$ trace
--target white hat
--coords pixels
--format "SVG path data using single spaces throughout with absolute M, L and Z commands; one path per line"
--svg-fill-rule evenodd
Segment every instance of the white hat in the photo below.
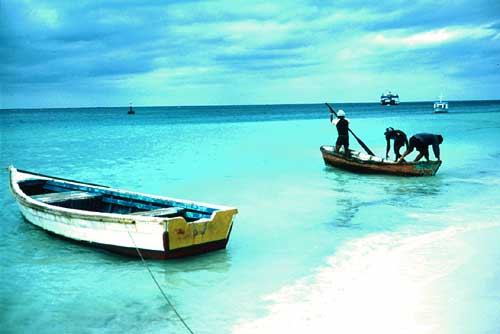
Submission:
M 337 112 L 337 116 L 340 117 L 345 117 L 345 112 L 341 109 Z

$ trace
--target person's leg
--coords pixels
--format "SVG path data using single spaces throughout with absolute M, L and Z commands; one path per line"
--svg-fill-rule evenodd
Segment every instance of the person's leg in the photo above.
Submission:
M 349 149 L 349 145 L 348 144 L 344 144 L 344 148 L 345 152 L 344 153 L 346 157 L 349 157 L 350 155 Z
M 428 147 L 425 147 L 425 149 L 423 151 L 424 156 L 428 162 L 429 160 L 429 152 Z
M 404 161 L 402 160 L 415 149 L 417 142 L 418 144 L 418 139 L 414 138 L 416 137 L 411 137 L 409 143 L 409 145 L 406 151 L 401 155 L 397 161 L 398 162 Z
M 403 145 L 404 145 L 404 141 L 403 143 L 399 142 L 395 142 L 394 145 L 394 150 L 396 158 L 395 161 L 396 161 L 401 157 L 400 150 Z
M 424 153 L 419 151 L 419 153 L 415 159 L 414 161 L 417 162 L 424 156 Z
M 341 145 L 341 137 L 339 136 L 336 141 L 335 150 L 335 152 L 339 152 Z
M 427 148 L 428 146 L 424 144 L 419 140 L 415 138 L 417 140 L 414 142 L 416 150 L 420 152 L 419 153 L 415 159 L 414 161 L 416 162 L 420 160 L 422 157 L 426 155 L 426 151 L 428 157 L 428 150 Z
M 336 152 L 339 152 L 341 147 L 345 148 L 344 149 L 344 154 L 348 154 L 348 148 L 349 144 L 348 137 L 346 136 L 339 136 L 336 143 Z

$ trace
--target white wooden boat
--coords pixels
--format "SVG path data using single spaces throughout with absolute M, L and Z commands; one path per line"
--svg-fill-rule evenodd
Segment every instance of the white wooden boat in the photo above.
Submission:
M 146 194 L 64 179 L 16 169 L 9 166 L 11 192 L 17 201 L 22 215 L 31 223 L 53 234 L 90 245 L 133 256 L 139 256 L 139 252 L 145 258 L 165 259 L 208 252 L 226 247 L 232 227 L 234 216 L 238 213 L 236 208 Z

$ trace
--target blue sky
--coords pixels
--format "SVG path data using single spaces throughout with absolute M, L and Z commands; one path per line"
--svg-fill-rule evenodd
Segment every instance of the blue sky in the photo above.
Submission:
M 179 105 L 247 104 L 349 102 L 377 102 L 382 92 L 389 90 L 399 92 L 401 101 L 432 101 L 441 93 L 449 100 L 482 99 L 500 99 L 500 0 L 456 1 L 356 1 L 138 1 L 84 1 L 0 0 L 0 60 L 1 108 L 36 107 L 127 106 L 131 101 L 136 106 Z

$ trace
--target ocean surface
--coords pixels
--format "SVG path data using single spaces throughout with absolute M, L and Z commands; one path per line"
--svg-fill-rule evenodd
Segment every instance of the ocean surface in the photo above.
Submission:
M 333 144 L 337 136 L 325 104 L 185 107 L 135 107 L 136 115 L 127 115 L 127 108 L 91 108 L 0 110 L 1 223 L 0 228 L 0 326 L 2 333 L 190 333 L 164 299 L 142 261 L 79 245 L 52 236 L 25 221 L 8 189 L 8 165 L 31 171 L 131 190 L 232 206 L 239 210 L 227 249 L 203 255 L 168 261 L 146 261 L 154 276 L 193 333 L 422 333 L 457 334 L 500 333 L 500 101 L 451 101 L 449 114 L 433 114 L 432 102 L 404 103 L 391 108 L 377 104 L 331 104 L 346 111 L 352 130 L 379 156 L 385 153 L 384 129 L 391 126 L 411 135 L 422 131 L 444 135 L 441 153 L 443 164 L 436 176 L 415 178 L 355 174 L 324 166 L 319 147 Z M 352 136 L 350 147 L 361 150 Z

